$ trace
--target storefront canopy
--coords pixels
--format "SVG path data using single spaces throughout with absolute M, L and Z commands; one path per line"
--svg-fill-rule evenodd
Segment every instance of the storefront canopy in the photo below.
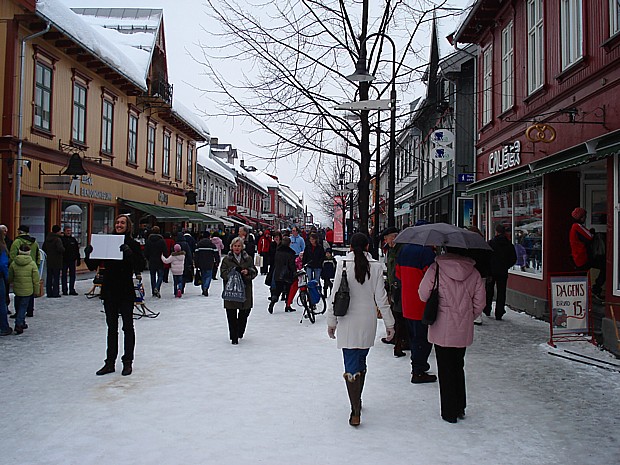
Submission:
M 212 224 L 220 224 L 224 223 L 221 219 L 195 211 L 172 207 L 163 206 L 134 201 L 119 199 L 122 204 L 128 207 L 144 212 L 146 215 L 155 217 L 159 221 L 163 222 L 180 221 L 187 221 L 195 223 Z
M 250 229 L 254 229 L 253 226 L 250 225 L 245 223 L 234 217 L 230 216 L 228 216 L 227 219 L 233 223 L 238 227 L 242 226 L 247 228 Z

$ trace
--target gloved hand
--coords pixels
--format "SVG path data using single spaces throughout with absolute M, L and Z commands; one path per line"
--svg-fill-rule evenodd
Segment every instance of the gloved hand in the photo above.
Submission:
M 93 249 L 92 244 L 91 246 L 90 244 L 86 246 L 84 250 L 85 256 L 87 256 L 87 257 L 92 253 Z
M 386 338 L 384 338 L 388 341 L 392 340 L 393 336 L 394 338 L 395 332 L 394 327 L 386 327 Z
M 335 339 L 336 338 L 335 334 L 336 330 L 336 327 L 334 327 L 328 326 L 327 331 L 328 335 L 331 339 Z
M 124 244 L 121 244 L 119 248 L 122 253 L 126 256 L 130 256 L 133 253 L 131 249 L 127 244 L 123 243 Z
M 235 270 L 240 273 L 241 273 L 242 269 L 241 267 L 236 267 Z
M 78 266 L 82 265 L 81 264 L 81 260 L 82 259 L 78 258 L 76 264 Z

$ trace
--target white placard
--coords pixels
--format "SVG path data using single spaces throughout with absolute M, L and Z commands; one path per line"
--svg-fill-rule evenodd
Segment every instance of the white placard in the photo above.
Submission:
M 454 151 L 451 147 L 438 146 L 434 146 L 431 151 L 431 157 L 436 160 L 440 162 L 445 162 L 450 161 L 454 159 Z
M 455 139 L 454 134 L 450 130 L 446 129 L 436 129 L 431 135 L 431 142 L 440 145 L 447 145 L 452 143 Z
M 91 243 L 93 250 L 89 257 L 92 259 L 103 259 L 122 260 L 123 256 L 122 252 L 120 250 L 120 246 L 124 243 L 125 237 L 124 235 L 103 234 L 95 234 L 91 236 Z
M 589 299 L 589 284 L 587 276 L 554 276 L 550 275 L 550 302 L 552 310 L 551 316 L 552 334 L 555 335 L 575 333 L 588 333 L 589 329 L 588 321 Z

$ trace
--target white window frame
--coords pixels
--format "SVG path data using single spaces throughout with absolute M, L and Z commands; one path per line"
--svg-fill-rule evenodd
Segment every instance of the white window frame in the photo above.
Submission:
M 502 99 L 501 106 L 502 112 L 506 111 L 514 105 L 514 40 L 513 21 L 510 21 L 507 26 L 503 29 L 501 34 L 502 46 Z
M 138 128 L 138 116 L 132 113 L 130 113 L 128 117 L 128 143 L 127 162 L 130 164 L 137 165 L 137 150 Z
M 493 113 L 492 112 L 493 77 L 493 47 L 489 46 L 483 53 L 483 74 L 482 113 L 482 126 L 489 124 L 492 120 Z
M 583 5 L 582 0 L 561 0 L 560 7 L 560 28 L 561 50 L 561 69 L 564 70 L 574 64 L 582 58 L 583 54 L 583 25 L 582 21 L 583 15 Z
M 528 94 L 532 94 L 543 86 L 544 82 L 544 63 L 545 59 L 544 50 L 544 28 L 543 5 L 542 0 L 527 0 L 527 31 L 528 29 L 527 51 L 528 55 L 527 60 L 528 67 L 527 72 L 527 86 Z
M 79 83 L 74 81 L 73 90 L 73 103 L 72 126 L 72 141 L 82 144 L 85 144 L 86 140 L 86 116 L 87 94 L 87 87 Z
M 620 32 L 620 0 L 609 0 L 610 28 L 610 36 L 613 36 Z

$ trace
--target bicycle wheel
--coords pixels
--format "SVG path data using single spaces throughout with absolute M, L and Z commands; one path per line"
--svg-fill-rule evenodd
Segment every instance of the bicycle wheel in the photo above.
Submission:
M 300 292 L 299 298 L 304 309 L 304 316 L 308 318 L 313 325 L 315 322 L 315 316 L 311 308 L 310 297 L 307 290 Z
M 327 306 L 326 305 L 326 299 L 321 295 L 319 302 L 315 305 L 313 310 L 315 315 L 324 314 L 326 311 Z

